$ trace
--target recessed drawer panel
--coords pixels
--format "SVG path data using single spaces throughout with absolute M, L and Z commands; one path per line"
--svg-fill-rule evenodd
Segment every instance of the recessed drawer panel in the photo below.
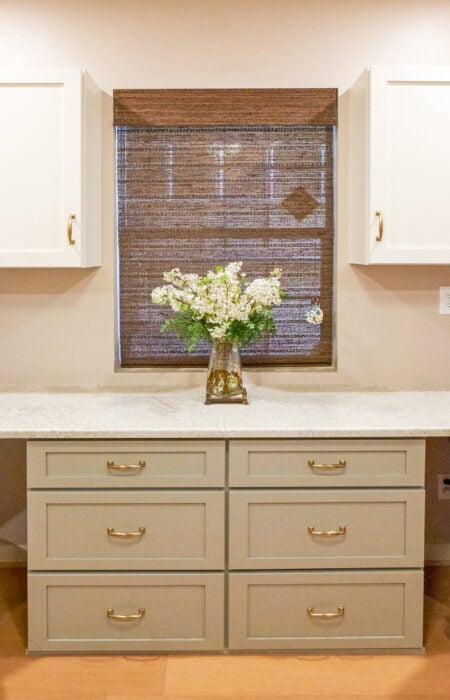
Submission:
M 168 488 L 191 487 L 223 487 L 225 468 L 225 440 L 184 440 L 114 441 L 89 440 L 85 441 L 32 441 L 27 443 L 28 488 L 114 488 L 133 487 L 137 488 L 156 487 Z
M 28 494 L 29 548 L 29 570 L 60 569 L 164 569 L 222 569 L 224 564 L 224 493 L 203 491 L 197 492 L 91 492 L 75 491 L 69 492 L 35 491 Z
M 141 651 L 174 650 L 223 650 L 224 638 L 224 581 L 223 574 L 143 574 L 30 574 L 28 578 L 29 610 L 28 650 L 32 652 L 55 651 Z
M 256 569 L 396 567 L 420 567 L 423 563 L 424 491 L 420 489 L 375 490 L 282 491 L 235 491 L 230 494 L 230 569 Z
M 425 450 L 425 441 L 417 439 L 403 440 L 293 440 L 230 440 L 230 487 L 328 487 L 377 486 L 420 486 L 424 484 Z
M 230 622 L 229 631 L 230 648 L 235 650 L 254 649 L 331 649 L 407 648 L 416 649 L 422 647 L 422 617 L 423 575 L 421 571 L 297 573 L 247 574 L 230 574 L 229 593 Z

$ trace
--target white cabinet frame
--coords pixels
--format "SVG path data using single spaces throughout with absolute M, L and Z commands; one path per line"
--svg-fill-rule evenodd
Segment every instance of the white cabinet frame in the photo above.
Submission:
M 369 67 L 350 89 L 350 196 L 349 200 L 350 262 L 360 264 L 450 264 L 450 199 L 448 195 L 448 182 L 450 174 L 450 67 L 386 67 Z
M 101 247 L 101 184 L 100 180 L 101 116 L 101 92 L 87 73 L 81 68 L 26 68 L 0 68 L 0 148 L 2 155 L 0 166 L 0 186 L 2 193 L 0 225 L 0 267 L 88 267 L 100 265 Z

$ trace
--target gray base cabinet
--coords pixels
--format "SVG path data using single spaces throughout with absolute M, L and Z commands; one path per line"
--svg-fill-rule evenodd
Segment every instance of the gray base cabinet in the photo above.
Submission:
M 77 652 L 96 651 L 210 651 L 223 649 L 224 627 L 224 574 L 82 574 L 78 573 L 52 574 L 35 573 L 29 575 L 29 637 L 28 648 L 30 652 L 73 651 Z
M 29 653 L 148 652 L 192 651 L 421 649 L 423 617 L 424 499 L 424 440 L 229 440 L 68 440 L 28 442 Z
M 269 649 L 354 649 L 419 648 L 422 644 L 422 617 L 423 573 L 415 571 L 366 571 L 356 572 L 272 573 L 230 574 L 230 611 L 229 645 L 232 650 Z
M 30 537 L 29 565 L 32 570 L 219 570 L 224 570 L 224 494 L 220 492 L 202 491 L 75 491 L 34 491 L 29 493 L 28 516 L 34 524 Z

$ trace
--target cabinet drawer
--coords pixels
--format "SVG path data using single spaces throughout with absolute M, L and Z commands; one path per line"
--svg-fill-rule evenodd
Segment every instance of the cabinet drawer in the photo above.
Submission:
M 372 490 L 284 491 L 239 491 L 230 493 L 230 569 L 278 569 L 304 568 L 422 567 L 424 548 L 423 528 L 424 520 L 424 491 L 420 489 L 388 490 Z
M 29 652 L 70 651 L 147 651 L 170 650 L 223 650 L 224 638 L 224 583 L 223 574 L 139 574 L 30 574 L 28 578 L 29 603 L 28 648 Z M 108 617 L 108 609 L 111 615 L 135 616 L 130 619 L 120 620 Z
M 203 491 L 197 492 L 122 492 L 102 491 L 42 492 L 37 491 L 28 493 L 28 538 L 30 570 L 100 569 L 224 569 L 224 493 Z
M 90 440 L 86 441 L 31 441 L 27 443 L 28 488 L 114 488 L 133 487 L 137 488 L 156 487 L 168 488 L 189 487 L 220 487 L 224 485 L 225 462 L 225 442 L 220 440 L 181 440 L 115 441 Z
M 337 649 L 404 648 L 417 649 L 422 647 L 422 616 L 423 576 L 421 571 L 366 572 L 326 573 L 230 574 L 229 593 L 230 622 L 229 631 L 230 649 Z M 318 614 L 331 614 L 327 617 L 319 617 Z
M 409 486 L 422 486 L 424 482 L 425 452 L 425 441 L 417 439 L 401 440 L 293 440 L 230 440 L 230 487 L 296 487 Z

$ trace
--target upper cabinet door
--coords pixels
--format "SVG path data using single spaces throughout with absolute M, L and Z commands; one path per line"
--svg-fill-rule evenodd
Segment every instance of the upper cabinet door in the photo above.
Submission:
M 350 91 L 350 262 L 362 264 L 450 264 L 450 196 L 449 191 L 450 169 L 450 67 L 372 67 L 364 72 Z
M 87 267 L 100 265 L 101 222 L 100 217 L 101 192 L 100 181 L 101 93 L 87 73 L 80 68 L 15 68 L 0 70 L 0 267 Z

